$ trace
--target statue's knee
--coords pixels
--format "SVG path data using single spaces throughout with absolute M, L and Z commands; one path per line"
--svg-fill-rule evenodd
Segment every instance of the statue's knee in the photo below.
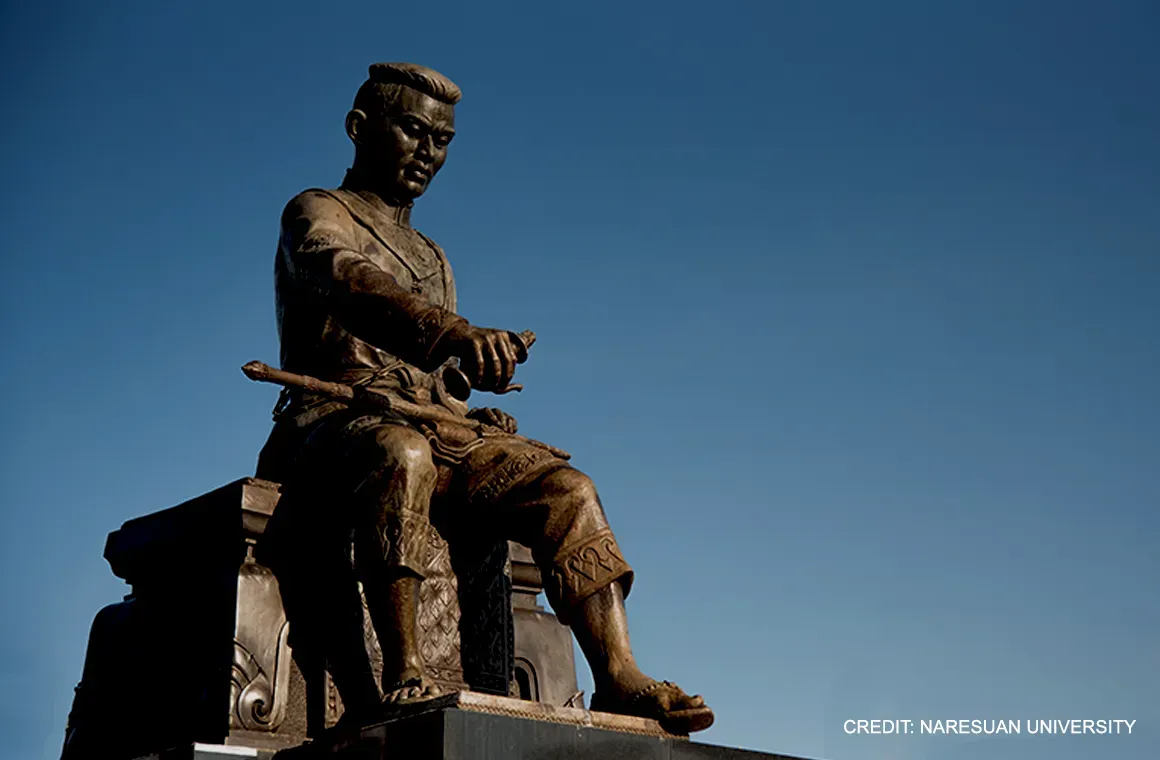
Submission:
M 400 426 L 385 426 L 376 431 L 375 440 L 384 467 L 409 479 L 424 480 L 435 478 L 436 470 L 430 446 L 425 437 L 413 429 Z
M 426 571 L 428 560 L 427 536 L 430 500 L 437 473 L 430 446 L 424 436 L 413 429 L 400 426 L 383 426 L 374 433 L 378 460 L 373 466 L 374 473 L 364 480 L 358 489 L 367 507 L 355 536 L 356 565 L 362 574 L 375 573 L 384 565 L 408 571 L 422 579 Z
M 565 467 L 553 471 L 546 475 L 543 481 L 544 491 L 564 500 L 578 509 L 588 505 L 599 507 L 600 503 L 595 485 L 589 476 L 578 470 L 569 467 Z
M 550 472 L 542 482 L 544 501 L 549 507 L 548 532 L 556 542 L 565 542 L 577 536 L 606 528 L 608 523 L 593 480 L 580 471 L 567 467 Z

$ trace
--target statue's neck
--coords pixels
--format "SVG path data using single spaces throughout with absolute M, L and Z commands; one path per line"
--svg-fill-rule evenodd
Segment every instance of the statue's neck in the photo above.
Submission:
M 348 170 L 341 185 L 342 188 L 356 193 L 378 209 L 382 214 L 401 226 L 410 227 L 410 215 L 413 204 L 411 201 L 402 202 L 394 199 L 366 174 L 356 166 Z

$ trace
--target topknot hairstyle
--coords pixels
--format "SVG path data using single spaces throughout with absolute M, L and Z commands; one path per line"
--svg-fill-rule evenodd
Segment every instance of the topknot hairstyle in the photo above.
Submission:
M 369 66 L 369 78 L 360 88 L 356 95 L 353 108 L 366 112 L 369 116 L 384 116 L 404 88 L 410 88 L 421 92 L 438 101 L 451 105 L 457 104 L 462 96 L 461 90 L 455 83 L 435 70 L 415 64 L 401 63 L 376 63 Z
M 384 85 L 403 85 L 420 91 L 437 100 L 452 105 L 458 104 L 462 96 L 460 88 L 448 78 L 433 69 L 411 63 L 376 63 L 369 66 L 369 81 Z

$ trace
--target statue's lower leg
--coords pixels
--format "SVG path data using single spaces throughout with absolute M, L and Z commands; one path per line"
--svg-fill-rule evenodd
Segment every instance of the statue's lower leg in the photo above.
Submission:
M 382 690 L 384 704 L 397 704 L 439 696 L 440 690 L 427 676 L 421 654 L 418 621 L 420 586 L 428 565 L 429 508 L 437 474 L 426 440 L 416 431 L 400 426 L 388 426 L 376 431 L 375 455 L 382 459 L 375 474 L 363 481 L 356 490 L 366 508 L 367 521 L 356 533 L 356 561 L 359 566 L 367 604 L 383 658 Z
M 665 730 L 683 735 L 708 728 L 713 723 L 713 714 L 700 696 L 689 696 L 673 683 L 651 679 L 640 670 L 632 653 L 623 594 L 619 583 L 612 583 L 583 600 L 573 612 L 571 626 L 580 646 L 593 672 L 595 688 L 590 707 L 594 710 L 657 719 Z
M 652 680 L 639 669 L 631 649 L 623 594 L 619 583 L 613 583 L 585 599 L 580 605 L 572 623 L 574 633 L 593 673 L 597 693 L 621 696 L 631 694 L 650 684 Z
M 418 612 L 421 578 L 402 567 L 381 574 L 376 583 L 364 583 L 368 605 L 383 656 L 382 686 L 385 704 L 393 704 L 431 698 L 440 695 L 441 689 L 427 678 L 419 646 Z

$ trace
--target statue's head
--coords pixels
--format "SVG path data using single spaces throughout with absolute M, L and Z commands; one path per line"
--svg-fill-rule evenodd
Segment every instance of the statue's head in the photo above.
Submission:
M 409 203 L 424 192 L 445 161 L 449 144 L 454 134 L 454 105 L 461 99 L 461 91 L 453 82 L 432 69 L 408 63 L 380 63 L 369 66 L 369 78 L 358 91 L 352 109 L 346 117 L 346 132 L 356 147 L 355 167 L 359 175 L 372 183 L 376 191 L 399 203 Z

